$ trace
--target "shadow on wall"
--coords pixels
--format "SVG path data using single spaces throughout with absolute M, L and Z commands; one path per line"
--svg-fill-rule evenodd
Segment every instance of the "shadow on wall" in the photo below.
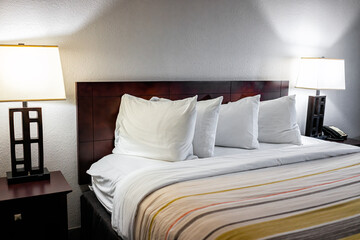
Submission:
M 353 27 L 359 15 L 360 10 L 359 1 L 349 1 L 344 4 L 344 2 L 338 0 L 316 1 L 299 1 L 261 1 L 261 4 L 256 4 L 256 5 L 268 20 L 274 30 L 284 42 L 296 45 L 323 48 L 331 48 L 347 31 Z
M 71 1 L 49 1 L 33 0 L 35 1 L 21 0 L 14 1 L 12 0 L 2 0 L 2 5 L 0 11 L 0 17 L 2 24 L 0 28 L 0 42 L 7 41 L 7 43 L 17 40 L 60 37 L 73 34 L 86 26 L 90 22 L 102 15 L 112 8 L 115 3 L 120 2 L 115 0 L 99 1 L 84 1 Z
M 169 1 L 165 0 L 151 1 L 133 0 L 135 1 L 118 1 L 100 9 L 95 18 L 91 18 L 76 32 L 67 35 L 33 39 L 26 39 L 25 43 L 39 44 L 50 43 L 59 45 L 63 67 L 67 97 L 70 102 L 75 103 L 74 81 L 127 80 L 157 80 L 182 79 L 186 80 L 197 79 L 215 80 L 222 79 L 227 80 L 242 79 L 246 80 L 257 79 L 288 79 L 289 73 L 288 60 L 284 44 L 278 37 L 258 9 L 254 7 L 251 0 L 245 1 L 232 0 L 223 2 L 215 1 Z
M 114 6 L 107 14 L 103 15 L 69 38 L 65 45 L 75 49 L 77 54 L 72 57 L 78 62 L 83 62 L 77 68 L 78 73 L 82 75 L 82 79 L 107 80 L 118 79 L 134 80 L 175 79 L 179 78 L 186 79 L 286 79 L 288 72 L 283 66 L 286 62 L 283 43 L 268 25 L 268 23 L 250 1 L 193 1 L 189 0 L 181 1 L 142 1 L 124 1 Z

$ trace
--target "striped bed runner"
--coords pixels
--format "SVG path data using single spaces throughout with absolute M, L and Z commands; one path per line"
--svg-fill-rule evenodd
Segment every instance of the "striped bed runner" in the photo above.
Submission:
M 230 239 L 360 239 L 360 168 L 359 157 L 349 156 L 341 158 L 331 158 L 327 160 L 300 163 L 204 178 L 176 183 L 160 189 L 152 193 L 142 201 L 138 208 L 134 233 L 135 239 L 159 240 L 176 239 L 217 239 L 221 240 Z

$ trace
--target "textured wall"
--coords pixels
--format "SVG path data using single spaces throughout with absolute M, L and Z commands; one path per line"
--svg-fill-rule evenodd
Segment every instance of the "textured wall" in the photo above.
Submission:
M 314 0 L 310 1 L 288 0 L 152 0 L 71 0 L 67 1 L 35 0 L 2 0 L 0 4 L 0 43 L 15 44 L 22 41 L 28 44 L 59 44 L 67 95 L 67 101 L 29 103 L 30 106 L 38 106 L 43 107 L 45 163 L 50 170 L 61 170 L 73 188 L 73 193 L 69 194 L 69 227 L 75 227 L 80 225 L 79 197 L 81 192 L 77 182 L 75 85 L 76 81 L 202 79 L 238 79 L 249 80 L 256 79 L 291 80 L 292 86 L 296 78 L 298 56 L 322 56 L 334 58 L 344 58 L 346 62 L 346 91 L 323 91 L 328 97 L 325 123 L 337 125 L 354 137 L 360 136 L 360 125 L 357 121 L 360 117 L 359 99 L 360 81 L 360 21 L 359 16 L 360 0 Z M 8 107 L 19 107 L 20 103 L 0 103 L 0 176 L 5 176 L 5 172 L 10 170 Z M 313 95 L 314 91 L 291 89 L 289 93 L 297 93 L 298 122 L 304 127 L 307 96 Z

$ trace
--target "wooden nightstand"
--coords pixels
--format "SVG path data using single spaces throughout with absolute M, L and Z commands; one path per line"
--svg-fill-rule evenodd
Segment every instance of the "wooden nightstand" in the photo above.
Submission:
M 8 185 L 6 177 L 0 178 L 0 215 L 1 239 L 51 239 L 66 240 L 68 231 L 67 210 L 67 194 L 71 192 L 71 188 L 60 171 L 50 172 L 50 180 L 46 180 Z
M 342 141 L 335 141 L 337 142 L 351 145 L 358 146 L 360 147 L 360 140 L 356 139 L 348 138 L 346 140 Z M 329 141 L 331 140 L 326 140 Z

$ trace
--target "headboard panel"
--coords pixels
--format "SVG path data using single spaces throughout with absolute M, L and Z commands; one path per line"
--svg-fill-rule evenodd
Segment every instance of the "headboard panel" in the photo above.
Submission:
M 197 95 L 199 100 L 214 98 L 220 96 L 224 96 L 223 103 L 234 101 L 247 96 L 252 96 L 257 94 L 261 94 L 261 100 L 268 100 L 288 95 L 288 81 L 180 81 L 173 82 L 76 82 L 77 104 L 78 158 L 78 184 L 85 184 L 90 183 L 90 177 L 85 173 L 92 163 L 104 156 L 111 153 L 113 148 L 114 138 L 115 123 L 120 104 L 121 96 L 126 93 L 147 99 L 156 96 L 168 98 L 174 100 Z

